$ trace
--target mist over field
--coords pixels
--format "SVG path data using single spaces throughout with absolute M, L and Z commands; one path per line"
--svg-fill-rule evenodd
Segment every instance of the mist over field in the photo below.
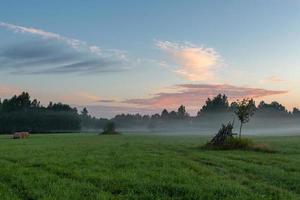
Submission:
M 208 98 L 205 104 L 201 108 L 197 114 L 197 116 L 190 116 L 185 110 L 185 106 L 180 106 L 177 111 L 167 111 L 165 108 L 160 114 L 156 114 L 151 116 L 146 115 L 142 116 L 138 114 L 124 114 L 118 115 L 111 119 L 111 120 L 115 122 L 120 129 L 129 132 L 133 130 L 159 134 L 176 135 L 214 135 L 218 131 L 222 124 L 233 123 L 234 127 L 233 131 L 238 134 L 241 123 L 236 113 L 236 101 L 229 104 L 226 95 L 218 95 L 212 99 Z M 300 133 L 300 120 L 299 109 L 294 108 L 292 112 L 288 111 L 283 105 L 277 102 L 266 103 L 262 100 L 257 106 L 253 104 L 253 115 L 246 123 L 242 125 L 243 133 L 245 135 L 296 135 Z
M 213 121 L 203 122 L 181 123 L 180 122 L 165 124 L 161 127 L 159 127 L 155 130 L 151 130 L 147 127 L 139 126 L 124 128 L 120 128 L 120 131 L 124 132 L 124 134 L 131 134 L 164 135 L 189 135 L 208 136 L 212 136 L 217 133 L 222 124 L 225 124 L 233 121 L 233 118 L 227 118 L 223 117 L 225 118 L 213 119 Z M 300 135 L 300 118 L 294 119 L 283 119 L 257 118 L 253 117 L 251 121 L 243 127 L 243 135 L 254 136 L 281 136 Z M 239 128 L 239 122 L 235 120 L 235 125 L 234 132 L 238 134 Z
M 205 104 L 200 108 L 196 116 L 191 116 L 186 110 L 184 105 L 179 106 L 178 110 L 172 110 L 162 109 L 161 113 L 149 115 L 133 114 L 124 113 L 115 115 L 112 119 L 91 116 L 88 109 L 84 108 L 79 111 L 67 104 L 50 102 L 47 106 L 41 105 L 37 99 L 32 99 L 28 93 L 24 92 L 17 96 L 14 96 L 9 99 L 4 99 L 0 104 L 0 132 L 3 134 L 12 133 L 16 131 L 29 131 L 33 133 L 66 132 L 95 132 L 100 133 L 105 127 L 107 123 L 113 123 L 117 130 L 126 133 L 131 133 L 161 135 L 208 135 L 212 136 L 217 133 L 222 124 L 233 123 L 233 132 L 238 134 L 241 123 L 236 112 L 239 101 L 230 103 L 227 96 L 220 94 L 212 98 L 208 98 Z M 300 109 L 294 108 L 292 112 L 288 111 L 283 105 L 277 102 L 266 103 L 262 101 L 256 106 L 253 100 L 252 110 L 254 115 L 249 118 L 247 122 L 242 124 L 243 135 L 291 135 L 300 133 Z

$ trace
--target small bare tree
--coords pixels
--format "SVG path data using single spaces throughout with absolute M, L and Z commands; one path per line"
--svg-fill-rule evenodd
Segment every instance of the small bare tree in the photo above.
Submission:
M 255 103 L 253 99 L 247 99 L 249 98 L 245 99 L 244 99 L 241 101 L 238 100 L 236 103 L 236 108 L 235 113 L 240 121 L 240 127 L 239 134 L 239 138 L 241 138 L 241 133 L 243 124 L 249 122 L 251 116 L 253 116 L 256 106 L 255 108 Z

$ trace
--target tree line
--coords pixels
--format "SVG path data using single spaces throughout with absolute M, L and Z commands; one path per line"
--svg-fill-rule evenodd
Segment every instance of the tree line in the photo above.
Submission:
M 100 128 L 105 124 L 107 120 L 103 119 L 97 119 L 88 115 L 86 108 L 79 114 L 76 108 L 74 108 L 69 105 L 61 103 L 55 103 L 51 102 L 46 106 L 41 105 L 39 101 L 36 99 L 31 100 L 30 95 L 26 92 L 22 92 L 19 96 L 16 95 L 9 99 L 0 100 L 0 133 L 10 133 L 18 131 L 26 131 L 43 133 L 44 132 L 57 132 L 80 131 L 83 127 L 87 129 L 91 129 Z
M 130 124 L 139 124 L 145 121 L 162 121 L 183 120 L 187 121 L 192 120 L 204 120 L 207 118 L 225 115 L 229 115 L 234 113 L 237 109 L 239 101 L 237 101 L 230 103 L 227 96 L 223 94 L 220 94 L 212 98 L 208 98 L 205 103 L 198 112 L 196 116 L 192 116 L 186 111 L 185 106 L 181 105 L 177 110 L 169 111 L 167 109 L 163 109 L 161 113 L 151 115 L 129 114 L 124 114 L 116 115 L 112 120 L 120 124 L 124 125 L 130 122 Z M 255 102 L 253 102 L 255 113 L 257 117 L 293 117 L 300 117 L 300 111 L 298 108 L 294 108 L 293 111 L 289 111 L 281 104 L 275 101 L 268 103 L 262 101 L 256 106 Z
M 161 113 L 157 113 L 152 115 L 130 114 L 120 114 L 111 119 L 115 123 L 117 127 L 131 130 L 134 126 L 138 130 L 145 127 L 151 131 L 179 131 L 177 132 L 187 131 L 196 132 L 200 130 L 209 132 L 212 131 L 221 124 L 236 120 L 237 123 L 242 120 L 238 131 L 241 132 L 242 126 L 249 121 L 238 116 L 244 113 L 238 112 L 239 104 L 243 102 L 235 101 L 230 103 L 227 96 L 223 94 L 220 94 L 212 98 L 208 98 L 204 104 L 199 110 L 195 116 L 192 116 L 186 111 L 185 106 L 181 105 L 177 110 L 168 111 L 167 109 L 163 109 Z M 260 128 L 267 128 L 272 126 L 272 128 L 294 125 L 299 124 L 300 120 L 300 112 L 298 108 L 294 108 L 292 111 L 288 111 L 283 105 L 275 101 L 268 103 L 262 101 L 257 104 L 252 100 L 251 104 L 254 115 L 252 118 L 250 125 L 246 125 L 255 129 Z
M 220 94 L 212 98 L 208 98 L 203 106 L 199 110 L 196 116 L 191 116 L 186 110 L 184 105 L 179 106 L 177 110 L 170 111 L 163 109 L 161 113 L 157 113 L 152 115 L 130 114 L 120 114 L 110 119 L 92 117 L 85 108 L 80 112 L 75 108 L 63 103 L 55 103 L 51 102 L 46 106 L 41 105 L 37 99 L 31 100 L 30 95 L 26 92 L 22 92 L 19 96 L 15 95 L 9 99 L 0 100 L 0 133 L 10 133 L 15 131 L 46 132 L 61 132 L 89 130 L 101 130 L 107 122 L 111 121 L 115 123 L 117 128 L 146 127 L 151 130 L 161 126 L 165 126 L 169 124 L 199 124 L 213 121 L 218 118 L 225 119 L 232 117 L 236 111 L 240 101 L 229 103 L 228 97 L 224 94 Z M 262 101 L 257 105 L 253 102 L 255 113 L 255 117 L 268 118 L 300 118 L 300 110 L 296 108 L 289 112 L 282 104 L 275 101 L 270 103 Z

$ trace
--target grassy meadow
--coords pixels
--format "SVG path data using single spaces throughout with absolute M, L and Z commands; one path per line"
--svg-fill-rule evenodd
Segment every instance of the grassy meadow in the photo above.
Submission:
M 194 136 L 141 136 L 133 135 L 101 136 L 94 134 L 47 134 L 45 135 L 31 135 L 28 139 L 20 140 L 8 139 L 7 135 L 0 136 L 0 200 L 7 200 L 22 199 L 26 200 L 49 199 L 75 200 L 88 199 L 212 199 L 238 199 L 242 200 L 253 199 L 300 199 L 300 136 L 278 137 L 254 137 L 255 142 L 267 144 L 279 152 L 273 153 L 268 153 L 248 151 L 217 151 L 201 150 L 199 147 L 206 142 L 209 138 Z

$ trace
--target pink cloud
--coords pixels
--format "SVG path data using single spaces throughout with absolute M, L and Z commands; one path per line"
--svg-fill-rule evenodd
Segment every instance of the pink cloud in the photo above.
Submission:
M 199 108 L 205 101 L 209 97 L 215 96 L 220 93 L 225 94 L 229 97 L 230 100 L 234 100 L 242 98 L 258 98 L 287 93 L 287 91 L 275 90 L 270 90 L 258 88 L 242 87 L 232 85 L 224 84 L 182 84 L 180 85 L 176 85 L 175 87 L 177 91 L 173 92 L 164 92 L 156 94 L 152 97 L 148 98 L 134 99 L 129 99 L 122 102 L 124 103 L 131 104 L 148 107 L 159 108 L 175 108 L 182 104 L 186 106 L 191 109 Z
M 220 57 L 214 49 L 210 48 L 199 47 L 189 43 L 185 43 L 181 44 L 167 41 L 157 41 L 156 46 L 160 49 L 167 53 L 179 68 L 177 68 L 174 72 L 188 80 L 194 81 L 215 80 L 215 73 L 214 71 L 219 62 Z
M 267 77 L 259 82 L 264 83 L 281 83 L 286 81 L 278 76 L 274 75 Z
M 113 103 L 117 101 L 113 99 L 100 99 L 102 100 L 98 100 L 97 102 L 104 103 Z

